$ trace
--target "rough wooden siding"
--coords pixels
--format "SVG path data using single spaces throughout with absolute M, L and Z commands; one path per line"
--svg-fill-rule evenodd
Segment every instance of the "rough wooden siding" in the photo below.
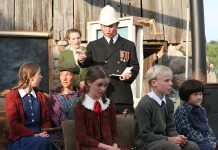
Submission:
M 15 1 L 15 29 L 18 30 L 33 30 L 33 20 L 32 16 L 33 12 L 31 11 L 33 11 L 32 2 L 31 0 L 22 0 L 18 1 Z
M 39 31 L 50 31 L 52 27 L 52 0 L 44 0 L 40 1 L 30 0 L 1 0 L 0 11 L 0 21 L 1 19 L 0 28 L 2 30 L 20 30 Z
M 121 9 L 122 7 L 121 15 L 122 17 L 129 16 L 137 16 L 141 17 L 141 0 L 122 0 L 122 4 L 121 7 L 122 5 Z
M 176 18 L 174 22 L 175 23 L 173 27 L 174 33 L 174 37 L 173 35 L 171 41 L 176 40 L 173 42 L 177 43 L 181 43 L 182 33 L 184 27 L 184 32 L 185 30 L 184 26 L 185 20 L 183 20 L 183 15 L 181 5 L 182 7 L 182 1 L 185 1 L 183 0 L 176 0 L 178 1 L 173 1 L 174 11 L 173 17 Z
M 73 28 L 73 15 L 74 11 L 73 0 L 54 0 L 53 3 L 54 8 L 53 21 L 54 34 L 53 37 L 56 40 L 63 40 L 66 32 L 68 28 Z
M 174 13 L 174 6 L 175 8 L 173 1 L 175 0 L 168 0 L 168 2 L 164 3 L 163 4 L 163 23 L 165 36 L 165 40 L 169 40 L 170 44 L 171 43 L 175 42 L 174 35 L 175 34 L 174 29 L 175 20 L 174 15 L 175 11 Z M 181 0 L 177 0 L 179 1 Z
M 96 1 L 88 0 L 83 1 L 79 0 L 74 0 L 74 27 L 80 29 L 82 33 L 82 40 L 85 41 L 88 39 L 86 38 L 87 32 L 87 22 L 92 21 L 98 20 L 100 11 L 103 6 L 104 8 L 104 1 L 102 0 L 94 0 Z
M 52 19 L 52 10 L 53 12 L 52 7 L 53 7 L 52 4 L 52 0 L 43 0 L 42 3 L 42 14 L 40 14 L 42 17 L 43 26 L 41 27 L 43 27 L 43 31 L 52 31 L 53 24 Z
M 166 40 L 170 43 L 179 43 L 186 40 L 186 14 L 187 10 L 188 0 L 1 0 L 0 11 L 0 30 L 18 30 L 41 31 L 52 31 L 54 40 L 60 40 L 64 39 L 65 35 L 67 29 L 72 28 L 79 28 L 82 32 L 82 40 L 86 42 L 87 29 L 86 25 L 88 21 L 95 21 L 99 19 L 100 11 L 104 6 L 108 4 L 114 7 L 120 17 L 131 16 L 131 15 L 148 18 L 155 19 L 156 23 L 155 26 L 157 31 L 165 34 L 162 36 L 158 36 L 154 37 L 153 31 L 151 27 L 145 27 L 144 38 L 146 40 L 153 39 L 155 38 L 159 40 Z M 189 37 L 189 41 L 191 40 Z
M 82 39 L 83 41 L 86 40 L 86 23 L 88 16 L 86 15 L 87 13 L 86 7 L 85 6 L 87 5 L 85 1 L 78 0 L 74 0 L 74 27 L 80 29 L 82 33 Z
M 186 41 L 186 29 L 187 25 L 186 27 L 187 13 L 187 5 L 189 8 L 188 7 L 189 11 L 189 20 L 190 20 L 190 8 L 189 1 L 188 0 L 184 0 L 183 2 L 182 0 L 182 7 L 181 5 L 183 20 L 184 20 L 183 25 L 184 28 L 182 34 L 181 32 L 182 36 L 181 39 L 184 41 Z M 189 36 L 189 41 L 191 41 L 191 26 L 190 21 L 189 22 L 189 34 L 188 32 Z
M 146 17 L 155 19 L 156 23 L 156 28 L 157 32 L 161 32 L 164 33 L 164 36 L 161 36 L 155 37 L 161 40 L 162 38 L 170 43 L 180 43 L 180 42 L 185 40 L 186 22 L 186 8 L 188 1 L 189 0 L 144 0 L 142 4 L 143 16 L 143 17 L 147 18 Z M 148 39 L 153 38 L 151 34 L 149 37 L 148 30 L 145 30 L 145 34 L 144 32 L 145 37 L 143 38 Z
M 0 9 L 0 29 L 9 30 L 14 29 L 14 0 L 1 0 Z
M 142 7 L 142 15 L 143 15 L 142 17 L 153 19 L 155 19 L 156 24 L 155 22 L 156 31 L 159 32 L 164 33 L 163 26 L 163 17 L 162 13 L 163 9 L 162 2 L 163 4 L 162 0 L 143 0 Z M 144 39 L 148 40 L 152 38 L 152 39 L 155 38 L 154 35 L 154 33 L 150 31 L 153 31 L 152 27 L 148 28 L 146 28 L 144 32 Z M 162 40 L 164 39 L 163 37 L 165 36 L 160 36 L 156 38 L 160 39 L 158 40 Z
M 121 13 L 120 15 L 121 9 L 121 0 L 105 0 L 105 5 L 109 5 L 113 7 L 114 7 L 114 8 L 119 15 L 119 17 L 121 17 Z M 99 13 L 100 13 L 100 12 L 99 11 Z
M 52 2 L 51 0 L 45 1 L 38 0 L 40 1 L 33 0 L 33 7 L 37 8 L 38 9 L 33 9 L 32 19 L 33 25 L 33 30 L 36 31 L 50 31 L 52 27 Z
M 163 3 L 163 15 L 164 15 L 163 19 L 163 23 L 165 35 L 165 40 L 169 41 L 169 43 L 181 43 L 181 34 L 183 30 L 185 31 L 183 24 L 184 21 L 185 23 L 185 20 L 183 20 L 181 5 L 182 7 L 182 1 L 185 1 L 183 0 L 171 0 L 167 2 L 169 3 Z

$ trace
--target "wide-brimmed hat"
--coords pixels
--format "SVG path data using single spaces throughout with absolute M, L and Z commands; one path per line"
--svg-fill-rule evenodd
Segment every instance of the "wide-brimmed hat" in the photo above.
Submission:
M 79 65 L 78 67 L 75 63 L 71 62 L 63 62 L 59 64 L 58 69 L 60 71 L 69 71 L 75 74 L 79 74 L 80 72 L 80 70 Z
M 111 25 L 115 23 L 119 22 L 117 14 L 114 8 L 109 5 L 107 5 L 103 8 L 102 9 L 100 15 L 99 23 L 103 25 L 107 25 L 105 26 Z

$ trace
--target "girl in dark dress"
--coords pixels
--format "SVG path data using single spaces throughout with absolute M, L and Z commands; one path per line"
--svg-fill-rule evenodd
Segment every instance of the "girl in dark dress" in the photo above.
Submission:
M 46 131 L 41 132 L 41 128 L 49 128 L 50 126 L 49 114 L 45 96 L 42 92 L 37 89 L 42 78 L 39 65 L 34 63 L 26 63 L 21 66 L 19 72 L 19 80 L 18 85 L 11 90 L 6 94 L 6 112 L 9 125 L 9 134 L 8 138 L 10 142 L 9 141 L 8 149 L 11 150 L 56 150 L 55 146 L 51 143 L 49 141 L 47 138 L 49 136 Z
M 106 98 L 104 94 L 109 83 L 109 78 L 103 69 L 99 66 L 95 66 L 90 68 L 87 74 L 85 82 L 87 91 L 86 94 L 80 97 L 80 101 L 76 104 L 74 109 L 75 121 L 76 140 L 77 150 L 101 150 L 120 150 L 116 141 L 117 134 L 116 129 L 116 111 L 115 106 L 111 100 Z

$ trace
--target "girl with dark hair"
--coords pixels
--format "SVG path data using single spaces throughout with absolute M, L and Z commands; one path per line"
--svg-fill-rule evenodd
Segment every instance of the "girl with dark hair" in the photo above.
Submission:
M 109 78 L 103 69 L 99 66 L 95 66 L 90 68 L 85 79 L 86 91 L 84 95 L 80 97 L 80 101 L 76 105 L 74 109 L 75 121 L 76 141 L 77 149 L 80 150 L 88 150 L 86 149 L 95 150 L 101 149 L 106 150 L 119 150 L 116 140 L 116 134 L 117 136 L 116 127 L 116 111 L 114 103 L 109 99 L 105 98 L 105 92 L 107 87 L 109 83 Z
M 9 125 L 9 134 L 8 138 L 10 142 L 9 141 L 8 149 L 11 150 L 30 150 L 28 149 L 35 150 L 53 150 L 57 148 L 46 138 L 49 136 L 45 131 L 41 131 L 42 128 L 49 128 L 50 126 L 49 114 L 45 95 L 37 89 L 42 78 L 39 65 L 35 63 L 26 63 L 21 66 L 19 72 L 19 80 L 18 85 L 6 94 L 6 113 Z
M 187 136 L 188 140 L 190 140 L 196 142 L 201 150 L 213 150 L 217 149 L 217 145 L 216 144 L 217 142 L 213 132 L 210 126 L 209 125 L 207 116 L 206 111 L 201 105 L 203 99 L 203 95 L 204 87 L 203 83 L 197 80 L 186 80 L 181 86 L 179 90 L 179 95 L 181 99 L 184 103 L 181 104 L 176 110 L 175 114 L 175 118 L 177 130 L 180 134 Z

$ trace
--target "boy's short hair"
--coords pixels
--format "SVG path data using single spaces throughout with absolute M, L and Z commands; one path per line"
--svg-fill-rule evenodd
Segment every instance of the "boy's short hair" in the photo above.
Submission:
M 156 78 L 164 72 L 171 72 L 173 74 L 171 69 L 169 67 L 161 65 L 156 65 L 152 67 L 148 70 L 146 75 L 147 81 L 149 84 L 150 85 L 151 85 L 151 81 L 156 79 L 158 79 Z
M 179 90 L 179 95 L 180 99 L 187 102 L 189 98 L 192 93 L 201 92 L 203 92 L 205 88 L 204 85 L 201 81 L 196 80 L 192 79 L 194 80 L 190 80 L 184 81 Z

